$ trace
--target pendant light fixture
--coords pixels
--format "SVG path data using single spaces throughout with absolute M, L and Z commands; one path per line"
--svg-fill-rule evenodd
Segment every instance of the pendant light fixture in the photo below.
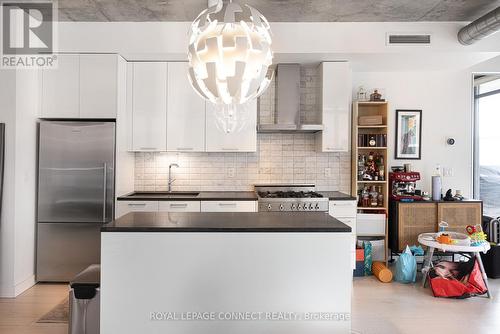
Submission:
M 269 68 L 272 63 L 271 36 L 269 24 L 264 16 L 254 8 L 247 5 L 241 6 L 231 1 L 225 3 L 221 0 L 209 0 L 210 7 L 199 14 L 192 24 L 189 36 L 188 56 L 189 64 L 189 71 L 188 75 L 193 88 L 205 99 L 215 104 L 217 124 L 223 131 L 230 132 L 237 130 L 245 118 L 241 113 L 245 113 L 245 103 L 260 96 L 267 88 L 272 79 L 272 72 Z

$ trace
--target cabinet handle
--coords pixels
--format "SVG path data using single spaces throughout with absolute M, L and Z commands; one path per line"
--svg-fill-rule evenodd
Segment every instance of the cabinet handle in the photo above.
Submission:
M 222 148 L 223 151 L 239 151 L 239 149 L 237 148 Z
M 194 149 L 190 147 L 180 147 L 175 150 L 182 151 L 190 151 Z
M 128 203 L 128 206 L 146 206 L 146 203 Z
M 219 206 L 225 206 L 228 207 L 226 206 L 234 207 L 238 205 L 235 203 L 218 203 Z
M 187 207 L 187 203 L 183 203 L 177 204 L 171 203 L 170 206 L 172 208 L 182 208 Z

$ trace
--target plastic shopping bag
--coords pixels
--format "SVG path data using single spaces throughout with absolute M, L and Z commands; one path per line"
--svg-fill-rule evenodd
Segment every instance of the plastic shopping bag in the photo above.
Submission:
M 399 257 L 396 263 L 396 270 L 395 277 L 396 281 L 404 283 L 414 283 L 416 280 L 417 265 L 415 256 L 413 256 L 409 247 L 407 246 L 405 250 Z

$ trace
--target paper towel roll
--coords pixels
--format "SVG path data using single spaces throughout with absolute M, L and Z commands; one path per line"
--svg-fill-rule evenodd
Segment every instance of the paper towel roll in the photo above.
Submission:
M 437 175 L 433 176 L 432 177 L 432 199 L 436 201 L 437 201 L 441 200 L 442 188 L 441 176 Z

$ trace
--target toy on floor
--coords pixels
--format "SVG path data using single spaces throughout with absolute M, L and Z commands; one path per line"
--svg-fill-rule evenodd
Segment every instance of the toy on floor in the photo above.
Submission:
M 378 278 L 381 282 L 386 283 L 388 283 L 392 281 L 393 277 L 391 270 L 387 268 L 383 262 L 375 261 L 374 261 L 372 265 L 372 271 L 374 276 Z

